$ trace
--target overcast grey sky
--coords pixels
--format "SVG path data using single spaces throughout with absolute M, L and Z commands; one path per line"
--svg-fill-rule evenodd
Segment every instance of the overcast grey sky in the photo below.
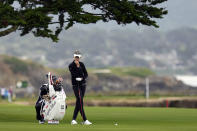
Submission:
M 162 19 L 157 20 L 158 24 L 159 24 L 160 28 L 155 30 L 162 31 L 166 31 L 176 29 L 182 27 L 193 27 L 197 28 L 197 5 L 197 0 L 168 0 L 168 1 L 164 3 L 160 6 L 165 7 L 166 7 L 169 12 L 168 15 L 164 16 L 164 18 Z M 104 23 L 100 21 L 101 22 L 97 22 L 97 24 L 90 24 L 86 25 L 76 24 L 75 27 L 83 29 L 89 29 L 100 28 L 106 30 L 110 30 L 125 29 L 129 28 L 130 29 L 138 30 L 142 30 L 145 28 L 151 28 L 149 27 L 140 25 L 141 26 L 138 26 L 134 23 L 125 26 L 119 25 L 117 25 L 116 22 L 112 21 L 113 22 Z M 15 8 L 16 7 L 20 6 L 18 4 L 14 4 Z M 152 28 L 154 28 L 155 27 L 150 27 Z
M 164 19 L 157 20 L 160 26 L 160 28 L 156 30 L 162 31 L 166 31 L 176 29 L 182 27 L 193 27 L 197 28 L 197 6 L 197 0 L 169 0 L 162 5 L 162 6 L 167 8 L 169 12 L 168 15 L 163 18 Z M 127 28 L 140 30 L 141 29 L 148 28 L 145 26 L 138 26 L 134 23 L 124 26 L 118 25 L 114 22 L 105 23 L 101 22 L 96 23 L 98 24 L 80 25 L 74 25 L 77 27 L 85 29 L 100 28 L 107 30 L 125 29 Z

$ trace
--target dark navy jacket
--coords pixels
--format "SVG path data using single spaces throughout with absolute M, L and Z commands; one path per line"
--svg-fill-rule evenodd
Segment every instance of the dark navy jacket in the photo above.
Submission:
M 80 66 L 81 67 L 77 67 L 77 66 L 74 61 L 73 62 L 69 64 L 69 70 L 71 74 L 72 84 L 72 85 L 76 85 L 80 84 L 81 85 L 86 83 L 86 78 L 87 80 L 88 75 L 85 65 L 81 62 L 79 62 Z M 77 77 L 83 78 L 83 80 L 79 82 L 75 80 L 77 79 L 75 78 L 79 78 Z

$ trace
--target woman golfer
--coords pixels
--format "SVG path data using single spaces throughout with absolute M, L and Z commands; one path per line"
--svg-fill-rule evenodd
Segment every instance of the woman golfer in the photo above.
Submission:
M 93 124 L 91 122 L 87 120 L 84 110 L 83 103 L 83 98 L 85 93 L 86 87 L 86 80 L 88 76 L 88 74 L 84 64 L 81 61 L 80 63 L 81 53 L 79 51 L 75 51 L 74 54 L 74 58 L 73 62 L 69 64 L 69 70 L 71 74 L 72 83 L 73 89 L 76 99 L 76 103 L 73 115 L 73 120 L 71 122 L 72 125 L 78 124 L 76 120 L 79 111 L 84 121 L 83 124 L 85 125 L 89 125 Z

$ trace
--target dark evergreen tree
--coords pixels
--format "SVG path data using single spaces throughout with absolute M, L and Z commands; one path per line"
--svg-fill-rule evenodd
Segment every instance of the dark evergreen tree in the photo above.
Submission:
M 139 24 L 150 26 L 159 27 L 155 20 L 158 18 L 163 18 L 163 16 L 167 14 L 167 9 L 157 6 L 160 4 L 168 0 L 0 0 L 0 37 L 7 35 L 17 30 L 21 31 L 21 36 L 25 35 L 32 32 L 36 37 L 47 37 L 51 39 L 56 42 L 58 41 L 58 36 L 63 29 L 68 29 L 77 23 L 85 24 L 94 23 L 100 20 L 104 22 L 115 21 L 119 24 L 124 25 L 129 24 L 135 22 L 138 26 Z M 54 29 L 51 25 L 55 25 Z

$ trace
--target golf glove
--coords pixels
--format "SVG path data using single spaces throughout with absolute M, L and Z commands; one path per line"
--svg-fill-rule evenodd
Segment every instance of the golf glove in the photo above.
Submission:
M 76 78 L 76 81 L 82 81 L 82 78 Z

